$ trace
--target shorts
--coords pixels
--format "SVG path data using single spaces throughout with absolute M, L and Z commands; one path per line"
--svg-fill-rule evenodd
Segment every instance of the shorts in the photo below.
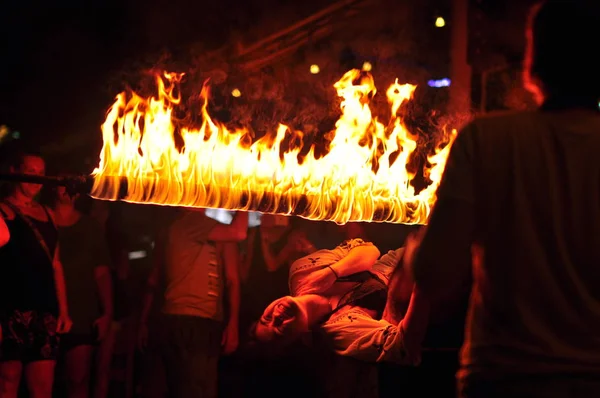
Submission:
M 59 337 L 56 332 L 57 326 L 57 318 L 55 315 L 45 312 L 14 310 L 2 324 L 2 333 L 3 339 L 0 345 L 0 362 L 13 361 L 19 361 L 24 363 L 28 363 L 43 360 L 56 360 L 58 355 L 59 345 Z

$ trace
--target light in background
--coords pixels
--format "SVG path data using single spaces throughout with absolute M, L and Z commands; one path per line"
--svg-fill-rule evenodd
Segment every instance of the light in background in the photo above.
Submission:
M 137 251 L 133 251 L 128 253 L 128 258 L 129 260 L 133 260 L 142 259 L 147 257 L 147 252 L 144 250 L 141 250 Z
M 8 135 L 10 131 L 8 127 L 9 126 L 4 125 L 0 125 L 0 141 L 1 141 Z
M 241 97 L 241 91 L 238 89 L 236 88 L 232 90 L 231 94 L 232 96 L 238 98 L 236 97 Z
M 230 224 L 236 211 L 225 210 L 223 209 L 214 209 L 210 208 L 205 211 L 206 216 L 216 220 L 224 224 Z M 262 214 L 257 212 L 249 212 L 249 228 L 255 227 L 261 225 L 261 218 Z
M 436 88 L 449 87 L 451 84 L 451 80 L 448 78 L 445 78 L 441 79 L 433 79 L 428 81 L 428 86 L 431 87 Z
M 443 17 L 440 16 L 436 18 L 435 22 L 435 26 L 439 28 L 444 27 L 446 23 Z
M 372 70 L 372 64 L 369 62 L 367 61 L 363 63 L 362 70 L 368 72 Z
M 318 65 L 314 64 L 310 66 L 310 73 L 313 74 L 318 74 L 320 71 L 320 69 Z

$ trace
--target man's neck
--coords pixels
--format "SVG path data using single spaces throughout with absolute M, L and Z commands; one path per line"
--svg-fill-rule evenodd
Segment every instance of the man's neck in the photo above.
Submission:
M 8 197 L 8 200 L 13 204 L 19 207 L 32 207 L 34 204 L 34 199 L 27 196 L 17 189 L 17 190 L 14 191 L 12 195 Z

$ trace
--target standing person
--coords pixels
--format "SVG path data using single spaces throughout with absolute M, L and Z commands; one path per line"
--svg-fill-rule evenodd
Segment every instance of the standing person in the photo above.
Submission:
M 246 238 L 248 223 L 248 213 L 238 212 L 228 226 L 206 216 L 203 209 L 182 209 L 157 244 L 156 265 L 148 280 L 149 293 L 145 297 L 142 313 L 140 331 L 141 346 L 145 346 L 147 330 L 146 326 L 155 291 L 161 282 L 165 286 L 162 316 L 154 330 L 150 330 L 150 350 L 156 353 L 152 360 L 159 361 L 164 365 L 169 396 L 178 398 L 217 397 L 217 372 L 220 353 L 229 354 L 235 351 L 238 345 L 239 311 L 240 300 L 238 243 Z
M 89 398 L 92 365 L 95 347 L 102 344 L 110 334 L 113 317 L 113 295 L 111 275 L 109 264 L 109 254 L 102 226 L 93 218 L 78 211 L 75 206 L 78 195 L 70 195 L 63 186 L 56 189 L 54 211 L 59 232 L 59 240 L 61 247 L 60 257 L 64 270 L 67 293 L 70 303 L 70 312 L 73 322 L 72 330 L 61 338 L 61 352 L 64 353 L 67 389 L 67 397 L 72 398 Z M 107 361 L 99 361 L 96 367 L 96 376 L 94 380 L 94 398 L 106 398 L 110 363 Z
M 50 211 L 35 200 L 41 189 L 39 184 L 19 183 L 0 204 L 0 250 L 0 398 L 16 398 L 23 372 L 31 398 L 51 398 L 55 365 L 58 352 L 59 334 L 68 332 L 71 326 L 68 310 L 63 272 L 59 254 L 58 234 Z M 45 163 L 41 156 L 33 152 L 26 151 L 15 154 L 10 172 L 38 175 L 45 175 Z
M 473 283 L 458 379 L 461 397 L 600 397 L 600 187 L 600 113 L 598 109 L 600 60 L 589 47 L 600 24 L 600 4 L 596 1 L 575 0 L 567 1 L 548 0 L 533 8 L 527 32 L 526 81 L 542 105 L 538 110 L 477 119 L 465 127 L 454 142 L 438 193 L 438 201 L 414 262 L 414 276 L 418 287 L 437 302 L 465 280 L 472 268 Z

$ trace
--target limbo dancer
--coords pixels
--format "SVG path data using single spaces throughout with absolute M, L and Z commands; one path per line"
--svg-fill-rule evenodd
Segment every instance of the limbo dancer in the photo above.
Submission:
M 265 310 L 259 321 L 255 323 L 251 332 L 258 342 L 286 345 L 298 339 L 312 330 L 319 329 L 330 347 L 337 354 L 373 363 L 383 361 L 414 365 L 420 363 L 420 346 L 428 318 L 428 304 L 412 288 L 410 278 L 403 273 L 402 258 L 411 256 L 403 248 L 388 253 L 378 260 L 379 250 L 371 243 L 358 238 L 344 242 L 332 250 L 319 250 L 294 262 L 290 270 L 289 280 L 291 296 L 287 296 L 274 301 Z M 401 297 L 411 297 L 405 317 L 398 310 L 398 302 Z

